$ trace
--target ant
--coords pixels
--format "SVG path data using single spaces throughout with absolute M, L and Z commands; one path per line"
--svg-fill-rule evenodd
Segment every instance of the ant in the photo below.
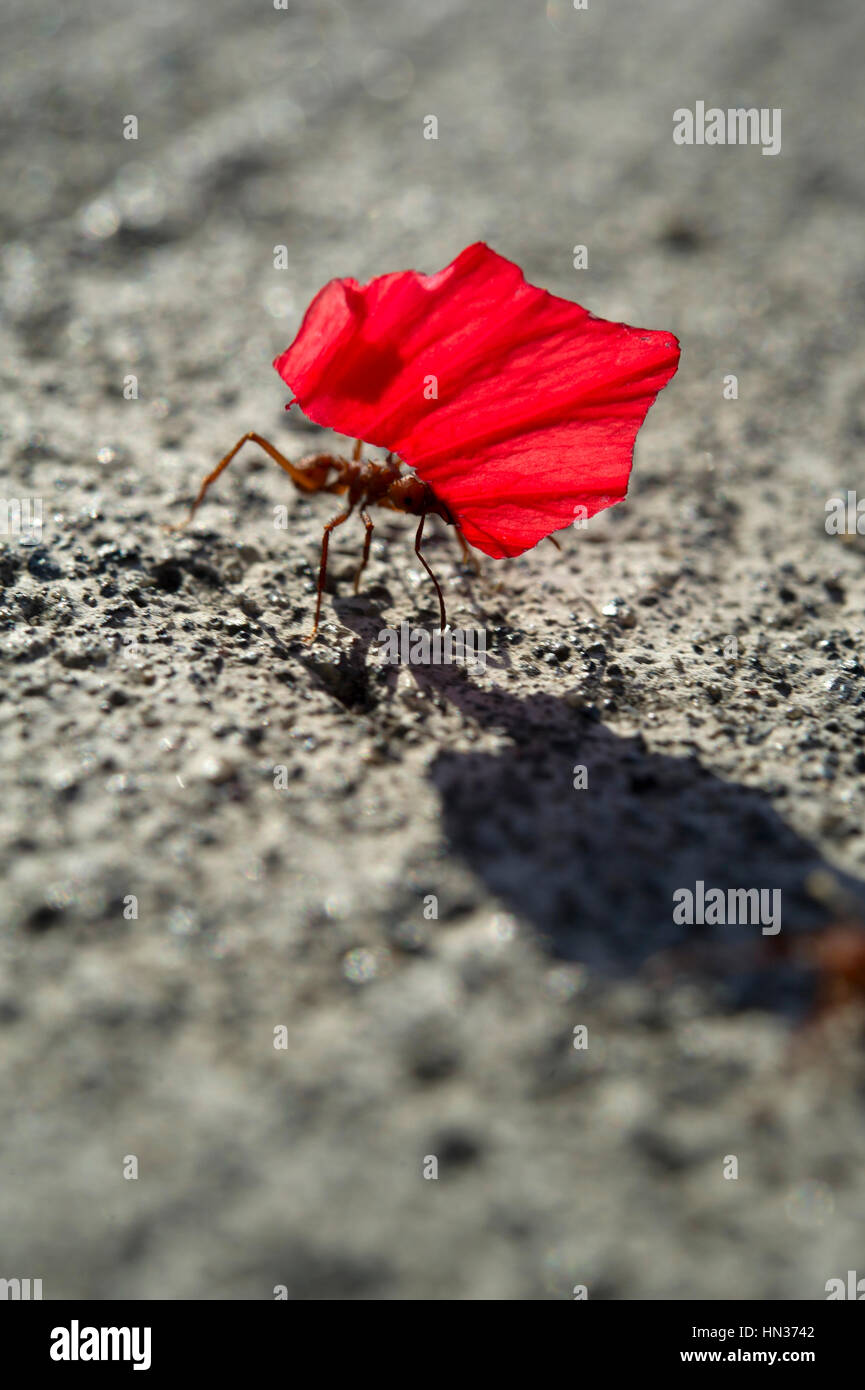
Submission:
M 349 519 L 357 507 L 365 526 L 364 548 L 354 582 L 355 594 L 368 561 L 374 525 L 366 508 L 376 505 L 420 517 L 413 547 L 417 556 L 431 578 L 438 597 L 441 629 L 448 627 L 444 599 L 438 580 L 420 549 L 426 517 L 433 513 L 455 528 L 465 562 L 473 562 L 473 557 L 453 514 L 430 486 L 413 475 L 400 473 L 400 461 L 389 452 L 384 462 L 361 460 L 362 441 L 357 440 L 351 460 L 328 454 L 309 455 L 295 464 L 286 459 L 274 445 L 255 432 L 247 432 L 204 479 L 186 520 L 171 529 L 182 529 L 191 521 L 208 490 L 247 441 L 255 443 L 288 474 L 301 492 L 347 494 L 347 508 L 324 526 L 313 629 L 305 640 L 311 643 L 317 635 L 327 568 L 328 547 L 331 531 Z

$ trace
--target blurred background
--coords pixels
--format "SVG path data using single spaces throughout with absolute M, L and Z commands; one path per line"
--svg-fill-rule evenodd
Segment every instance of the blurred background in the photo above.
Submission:
M 42 499 L 42 537 L 1 536 L 4 929 L 0 951 L 0 1277 L 42 1278 L 45 1298 L 256 1298 L 567 1299 L 583 1284 L 590 1298 L 817 1298 L 861 1259 L 862 1168 L 863 566 L 864 537 L 826 535 L 826 499 L 861 485 L 865 295 L 862 249 L 865 13 L 855 0 L 587 0 L 401 0 L 286 0 L 68 0 L 63 5 L 4 0 L 0 115 L 0 456 L 7 498 Z M 382 525 L 363 594 L 350 596 L 359 535 L 335 540 L 322 642 L 305 649 L 326 500 L 305 501 L 250 448 L 223 478 L 188 534 L 166 535 L 202 475 L 249 428 L 295 456 L 335 442 L 293 412 L 271 364 L 328 278 L 438 269 L 479 238 L 522 266 L 528 279 L 610 318 L 677 333 L 683 364 L 641 432 L 630 498 L 571 537 L 472 579 L 441 535 L 429 541 L 457 625 L 484 625 L 493 655 L 487 673 L 383 671 L 373 657 L 378 630 L 435 613 L 400 518 Z M 698 881 L 782 891 L 785 929 L 773 944 L 754 927 L 691 931 L 671 922 L 671 891 Z M 782 110 L 782 149 L 674 144 L 674 111 L 697 104 Z

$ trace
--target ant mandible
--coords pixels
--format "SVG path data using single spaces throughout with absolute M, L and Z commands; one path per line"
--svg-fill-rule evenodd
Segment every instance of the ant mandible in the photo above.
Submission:
M 366 508 L 376 505 L 420 517 L 414 547 L 416 555 L 432 580 L 438 597 L 441 630 L 447 627 L 445 603 L 439 582 L 420 549 L 426 517 L 432 513 L 454 527 L 465 561 L 473 561 L 469 548 L 451 512 L 430 486 L 413 475 L 401 473 L 399 461 L 389 452 L 384 462 L 361 460 L 362 442 L 358 439 L 351 460 L 328 454 L 315 454 L 292 463 L 270 442 L 255 432 L 247 432 L 203 480 L 186 519 L 173 529 L 178 530 L 189 524 L 209 489 L 246 442 L 254 442 L 288 474 L 301 492 L 347 494 L 347 509 L 324 526 L 313 629 L 305 640 L 311 643 L 317 635 L 327 567 L 330 533 L 349 518 L 357 507 L 365 526 L 364 548 L 354 582 L 355 594 L 368 561 L 374 525 Z

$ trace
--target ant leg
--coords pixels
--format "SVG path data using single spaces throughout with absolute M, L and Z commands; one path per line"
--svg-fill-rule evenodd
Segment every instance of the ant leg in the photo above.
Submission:
M 310 634 L 304 640 L 310 644 L 315 638 L 318 630 L 322 597 L 326 578 L 328 549 L 330 534 L 333 529 L 347 520 L 353 512 L 355 503 L 351 502 L 345 513 L 341 514 L 325 525 L 323 533 L 320 565 L 317 592 L 317 597 L 313 628 Z
M 354 585 L 354 594 L 358 592 L 360 580 L 368 561 L 372 536 L 374 528 L 374 523 L 368 515 L 365 508 L 361 508 L 360 515 L 364 523 L 366 529 L 363 553 L 361 561 L 355 576 Z
M 352 461 L 357 462 L 360 460 L 362 451 L 363 444 L 361 440 L 359 439 L 356 441 L 352 456 Z
M 553 544 L 558 551 L 561 551 L 562 547 L 554 535 L 550 534 L 545 538 Z
M 228 466 L 241 448 L 247 442 L 255 442 L 288 474 L 299 488 L 305 491 L 319 491 L 322 470 L 318 470 L 318 477 L 299 468 L 283 456 L 271 443 L 255 432 L 247 432 L 235 445 L 204 480 L 185 520 L 166 529 L 174 531 L 183 529 L 192 519 L 203 500 L 208 489 Z
M 443 632 L 447 626 L 447 622 L 444 599 L 438 580 L 420 550 L 420 545 L 423 533 L 426 513 L 421 516 L 415 539 L 415 552 L 421 562 L 431 578 L 437 593 L 440 609 L 440 628 Z

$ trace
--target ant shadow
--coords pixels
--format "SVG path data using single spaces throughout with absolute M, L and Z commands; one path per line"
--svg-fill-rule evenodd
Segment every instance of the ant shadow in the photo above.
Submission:
M 815 894 L 815 883 L 831 883 L 845 910 L 865 912 L 865 884 L 827 864 L 817 849 L 788 825 L 766 792 L 722 779 L 693 758 L 650 752 L 642 735 L 624 736 L 601 723 L 596 710 L 582 708 L 580 685 L 571 683 L 561 696 L 480 689 L 463 668 L 439 666 L 409 666 L 418 687 L 457 707 L 472 726 L 495 732 L 501 751 L 440 750 L 428 773 L 440 799 L 442 824 L 450 854 L 460 859 L 503 905 L 531 927 L 543 946 L 556 958 L 582 962 L 604 974 L 632 976 L 654 957 L 664 960 L 670 952 L 684 965 L 721 967 L 723 988 L 738 1007 L 774 1007 L 799 1012 L 810 985 L 806 973 L 784 954 L 794 933 L 826 924 L 840 909 Z M 739 925 L 682 925 L 674 922 L 674 891 L 685 888 L 696 894 L 698 881 L 708 889 L 762 889 L 781 892 L 781 931 L 777 936 L 761 932 L 769 920 Z M 368 653 L 383 623 L 359 618 L 340 603 L 340 617 L 359 637 L 348 658 L 356 671 L 369 670 Z M 400 667 L 388 667 L 381 701 L 390 699 Z

